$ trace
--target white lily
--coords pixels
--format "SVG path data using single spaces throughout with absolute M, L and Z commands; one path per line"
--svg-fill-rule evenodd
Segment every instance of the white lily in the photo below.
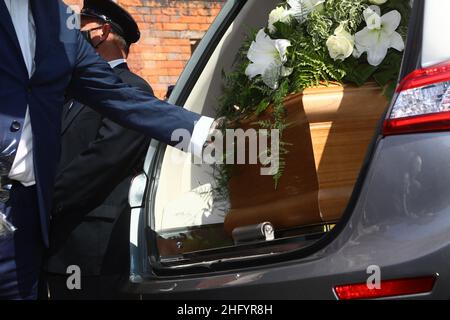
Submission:
M 290 12 L 292 16 L 294 16 L 299 23 L 303 23 L 311 12 L 315 10 L 321 10 L 323 7 L 324 2 L 325 4 L 325 0 L 288 0 L 287 2 L 291 8 L 289 11 Z
M 280 77 L 289 75 L 290 71 L 283 66 L 287 61 L 287 49 L 291 44 L 290 40 L 281 39 L 273 40 L 261 29 L 258 33 L 255 40 L 252 43 L 248 52 L 247 57 L 251 62 L 246 69 L 245 73 L 251 80 L 258 75 L 262 75 L 262 79 L 267 86 L 274 90 L 278 88 L 278 84 Z
M 382 16 L 381 13 L 380 7 L 374 5 L 367 8 L 364 12 L 364 16 L 367 26 L 362 30 L 355 34 L 355 48 L 354 55 L 357 59 L 366 51 L 368 55 L 368 61 L 370 65 L 376 66 L 380 65 L 386 56 L 389 48 L 393 48 L 399 51 L 403 51 L 405 47 L 404 42 L 400 34 L 396 31 L 400 24 L 401 20 L 401 14 L 396 10 L 391 11 Z

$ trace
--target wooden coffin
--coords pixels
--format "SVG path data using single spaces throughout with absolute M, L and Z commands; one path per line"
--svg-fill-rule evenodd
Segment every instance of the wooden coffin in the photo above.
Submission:
M 369 83 L 361 87 L 333 85 L 309 89 L 289 97 L 284 101 L 287 112 L 286 122 L 292 124 L 285 132 L 283 140 L 290 144 L 289 153 L 285 156 L 286 168 L 276 191 L 272 176 L 260 176 L 260 165 L 235 165 L 229 185 L 231 209 L 225 220 L 225 230 L 229 233 L 237 227 L 267 222 L 271 222 L 278 231 L 326 222 L 336 222 L 342 215 L 347 205 L 377 125 L 389 103 L 381 90 L 375 83 Z M 240 126 L 244 129 L 254 127 L 255 118 L 243 120 Z M 269 119 L 269 114 L 264 114 L 256 120 Z

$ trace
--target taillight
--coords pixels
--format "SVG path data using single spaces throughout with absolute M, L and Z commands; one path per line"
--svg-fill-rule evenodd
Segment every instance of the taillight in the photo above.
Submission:
M 424 69 L 417 70 L 408 75 L 404 79 L 399 85 L 397 91 L 398 95 L 390 114 L 384 123 L 383 132 L 384 135 L 391 135 L 408 133 L 450 130 L 450 63 L 447 63 Z
M 380 288 L 378 289 L 370 289 L 366 283 L 345 285 L 335 287 L 335 293 L 340 300 L 372 299 L 380 298 L 395 297 L 430 293 L 433 289 L 436 279 L 435 275 L 429 277 L 425 277 L 409 279 L 404 279 L 381 281 Z

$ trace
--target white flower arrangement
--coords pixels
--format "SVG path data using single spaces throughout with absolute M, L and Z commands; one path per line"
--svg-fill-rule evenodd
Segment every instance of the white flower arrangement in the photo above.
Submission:
M 234 70 L 225 76 L 225 89 L 217 115 L 231 121 L 250 115 L 258 116 L 266 111 L 272 118 L 256 122 L 262 128 L 279 130 L 281 138 L 288 125 L 286 121 L 285 98 L 306 88 L 317 86 L 331 82 L 361 86 L 368 81 L 374 81 L 383 88 L 386 96 L 390 97 L 394 93 L 405 45 L 404 38 L 406 33 L 411 6 L 411 0 L 286 0 L 270 12 L 266 28 L 260 29 L 243 44 Z M 221 181 L 226 181 L 229 173 L 225 167 L 220 169 Z M 281 141 L 280 158 L 287 152 L 288 146 Z M 282 168 L 274 176 L 276 184 L 282 174 Z
M 366 0 L 367 3 L 362 13 L 361 21 L 365 21 L 365 26 L 360 30 L 352 34 L 349 26 L 349 21 L 339 21 L 339 24 L 324 43 L 330 57 L 335 61 L 342 62 L 351 57 L 359 59 L 363 54 L 367 52 L 367 63 L 375 67 L 379 66 L 387 56 L 389 49 L 393 48 L 399 52 L 403 51 L 405 46 L 403 38 L 397 31 L 402 19 L 400 12 L 396 10 L 392 10 L 382 15 L 380 5 L 384 5 L 393 0 Z M 281 77 L 290 75 L 290 68 L 284 68 L 284 64 L 288 61 L 286 49 L 292 45 L 290 39 L 276 38 L 278 24 L 291 25 L 294 19 L 300 25 L 307 24 L 310 16 L 313 12 L 322 12 L 326 6 L 330 5 L 330 0 L 287 0 L 285 4 L 277 7 L 271 11 L 268 21 L 267 34 L 262 30 L 260 30 L 251 46 L 247 56 L 251 63 L 246 70 L 246 75 L 253 80 L 257 75 L 261 75 L 264 83 L 269 87 L 275 90 Z M 354 0 L 355 4 L 364 4 L 364 0 Z M 344 0 L 350 2 L 352 0 Z

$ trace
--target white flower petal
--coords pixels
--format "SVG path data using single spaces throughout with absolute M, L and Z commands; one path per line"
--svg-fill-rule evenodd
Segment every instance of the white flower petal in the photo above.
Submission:
M 291 8 L 289 11 L 291 15 L 295 17 L 295 18 L 299 23 L 303 23 L 307 18 L 307 17 L 312 11 L 317 10 L 322 10 L 325 0 L 288 0 L 287 2 Z
M 399 33 L 397 32 L 395 32 L 391 35 L 390 40 L 390 47 L 391 47 L 399 51 L 403 51 L 405 47 L 405 45 L 403 39 Z
M 377 66 L 381 64 L 386 56 L 388 50 L 388 46 L 383 44 L 383 45 L 374 46 L 370 48 L 367 49 L 368 56 L 368 60 L 369 64 L 373 66 Z
M 251 79 L 252 79 L 258 75 L 263 74 L 265 70 L 264 66 L 258 64 L 252 63 L 250 64 L 249 64 L 245 71 L 245 74 Z
M 256 43 L 255 43 L 257 50 L 261 50 L 263 51 L 270 50 L 273 48 L 273 44 L 272 40 L 264 31 L 264 29 L 260 29 L 258 33 L 255 40 Z
M 353 57 L 356 57 L 354 58 L 359 59 L 364 52 L 366 51 L 365 48 L 361 47 L 362 46 L 355 45 L 353 53 Z
M 380 14 L 381 12 L 379 7 L 377 6 L 370 6 L 370 7 L 366 9 L 363 13 L 366 24 L 367 24 L 367 28 L 371 30 L 374 29 L 380 29 L 381 27 L 381 22 L 382 22 Z
M 366 20 L 367 26 L 367 28 L 371 30 L 374 29 L 378 29 L 378 31 L 381 27 L 381 17 L 380 17 L 376 15 L 373 15 Z
M 265 52 L 256 53 L 254 52 L 250 54 L 248 54 L 248 57 L 250 61 L 256 64 L 270 64 L 277 60 L 275 55 L 273 55 L 277 52 L 273 53 L 271 52 L 270 54 Z
M 276 40 L 275 42 L 275 46 L 277 49 L 279 53 L 280 61 L 281 62 L 283 63 L 287 61 L 287 55 L 286 57 L 287 49 L 287 48 L 291 46 L 291 42 L 288 40 Z
M 246 67 L 245 74 L 251 79 L 261 74 L 266 85 L 273 89 L 277 89 L 279 79 L 282 75 L 282 66 L 287 60 L 287 54 L 286 56 L 287 49 L 291 44 L 289 40 L 283 39 L 272 40 L 262 29 L 257 33 L 255 41 L 252 42 L 246 57 L 252 62 Z M 283 70 L 283 75 L 287 73 Z
M 379 6 L 375 5 L 372 5 L 365 9 L 363 13 L 365 21 L 366 19 L 366 22 L 368 18 L 374 14 L 381 16 L 381 10 Z
M 272 34 L 276 32 L 276 29 L 274 25 L 269 22 L 268 27 L 270 33 Z
M 318 9 L 322 6 L 325 1 L 326 0 L 300 0 L 304 8 L 305 8 L 309 11 L 312 11 Z
M 272 63 L 265 71 L 262 75 L 263 82 L 270 88 L 274 90 L 278 89 L 279 83 L 279 79 L 281 76 L 281 67 L 277 65 L 273 64 Z
M 273 44 L 272 40 L 268 37 L 265 37 L 265 32 L 260 30 L 257 35 L 256 40 L 252 42 L 252 43 L 247 54 L 248 59 L 253 62 L 256 63 L 267 61 L 266 63 L 270 64 L 275 58 L 275 55 L 277 51 Z
M 396 30 L 400 24 L 401 20 L 401 14 L 396 10 L 390 11 L 381 17 L 381 24 L 378 28 L 378 17 L 381 9 L 377 6 L 371 6 L 364 11 L 364 17 L 367 23 L 367 27 L 355 34 L 355 48 L 352 55 L 356 58 L 359 58 L 363 52 L 367 52 L 368 60 L 369 64 L 376 66 L 380 65 L 386 56 L 389 48 L 394 48 L 399 51 L 404 50 L 404 42 L 400 34 L 397 33 Z
M 380 32 L 377 30 L 369 30 L 368 28 L 364 28 L 364 29 L 355 34 L 355 41 L 358 46 L 366 47 L 370 47 L 378 44 L 380 39 Z
M 305 21 L 308 14 L 308 13 L 302 5 L 303 4 L 299 1 L 301 0 L 288 0 L 287 2 L 291 8 L 289 11 L 292 16 L 300 23 L 302 23 Z
M 273 46 L 266 43 L 258 42 L 253 42 L 249 51 L 257 53 L 261 53 L 266 52 L 273 51 Z
M 255 60 L 259 57 L 261 50 L 258 50 L 257 45 L 256 47 L 255 43 L 252 43 L 251 47 L 250 47 L 248 52 L 247 54 L 247 58 L 252 62 L 256 62 Z
M 287 2 L 290 7 L 295 10 L 301 10 L 301 2 L 298 0 L 288 0 Z
M 381 17 L 382 23 L 381 22 L 383 31 L 389 34 L 389 35 L 396 31 L 396 30 L 399 26 L 401 21 L 401 14 L 396 10 L 394 10 L 387 13 Z
M 335 30 L 333 36 L 330 36 L 326 42 L 326 45 L 328 49 L 330 57 L 336 60 L 340 60 L 342 61 L 348 58 L 353 53 L 355 44 L 354 37 L 350 33 L 345 30 L 345 23 L 341 23 Z
M 287 23 L 291 20 L 291 12 L 283 7 L 279 6 L 272 10 L 269 16 L 268 27 L 270 33 L 274 33 L 276 30 L 276 28 L 274 24 L 278 22 Z
M 381 16 L 381 8 L 377 5 L 372 5 L 368 7 L 378 15 Z

